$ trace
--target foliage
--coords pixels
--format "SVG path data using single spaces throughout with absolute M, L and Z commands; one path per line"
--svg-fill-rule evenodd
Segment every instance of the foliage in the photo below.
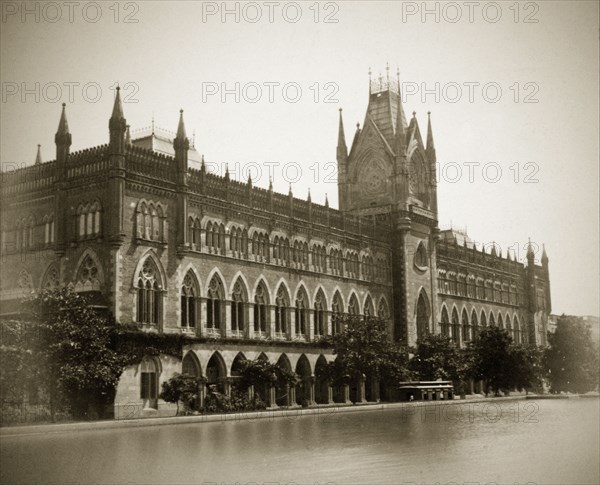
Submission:
M 514 372 L 515 368 L 515 360 L 512 354 L 512 339 L 507 331 L 498 327 L 492 326 L 481 330 L 477 338 L 472 344 L 472 348 L 474 357 L 473 366 L 473 374 L 474 378 L 484 380 L 488 387 L 492 389 L 495 395 L 499 395 L 500 391 L 508 392 L 517 385 L 518 380 L 515 376 Z
M 107 404 L 112 403 L 116 387 L 126 362 L 124 356 L 115 351 L 114 347 L 117 331 L 113 322 L 99 314 L 86 304 L 86 298 L 66 288 L 53 291 L 43 291 L 33 297 L 27 302 L 34 321 L 38 324 L 39 336 L 34 350 L 41 363 L 46 365 L 51 402 L 61 398 L 68 402 L 75 417 L 86 417 L 90 411 L 90 404 L 101 418 L 104 414 Z
M 515 388 L 521 391 L 536 390 L 542 390 L 542 363 L 543 351 L 534 345 L 514 344 L 509 348 L 512 364 L 511 372 L 513 376 L 513 384 Z
M 583 393 L 593 390 L 598 387 L 599 366 L 598 349 L 594 344 L 590 330 L 581 318 L 572 316 L 567 316 L 563 314 L 558 320 L 555 332 L 549 335 L 549 347 L 544 351 L 543 362 L 546 375 L 551 387 L 551 392 L 568 392 Z
M 406 367 L 407 353 L 405 349 L 399 347 L 391 341 L 384 321 L 378 318 L 357 316 L 347 316 L 344 320 L 344 330 L 331 339 L 338 362 L 327 366 L 325 372 L 330 374 L 330 380 L 335 383 L 348 383 L 364 374 L 383 381 L 392 386 L 407 378 L 409 374 Z
M 460 359 L 461 355 L 455 343 L 448 336 L 430 334 L 423 337 L 418 340 L 416 349 L 414 349 L 414 355 L 409 364 L 409 368 L 417 374 L 419 380 L 430 381 L 439 380 L 451 380 L 455 381 L 459 379 L 459 373 Z
M 282 367 L 276 364 L 272 364 L 260 359 L 252 361 L 246 360 L 241 362 L 240 369 L 240 378 L 238 385 L 240 390 L 245 391 L 251 386 L 257 387 L 263 385 L 273 385 L 278 388 L 282 388 L 288 385 L 294 386 L 298 383 L 298 378 L 297 374 Z
M 215 413 L 224 413 L 262 410 L 266 409 L 266 405 L 257 393 L 251 398 L 249 397 L 248 392 L 237 389 L 233 389 L 230 396 L 220 393 L 215 390 L 211 387 L 208 394 L 205 398 L 204 403 L 203 412 L 208 414 Z
M 198 396 L 201 390 L 201 386 L 204 385 L 205 379 L 192 376 L 188 374 L 183 374 L 175 373 L 169 380 L 162 383 L 162 391 L 159 397 L 167 402 L 176 403 L 177 407 L 176 415 L 179 415 L 179 402 L 183 403 L 185 413 L 189 413 L 197 407 L 197 402 Z

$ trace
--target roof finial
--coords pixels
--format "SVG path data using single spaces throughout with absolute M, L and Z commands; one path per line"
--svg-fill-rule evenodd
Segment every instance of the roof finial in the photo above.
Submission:
M 386 62 L 386 77 L 388 85 L 389 87 L 389 62 Z
M 371 68 L 370 66 L 368 71 L 369 81 L 369 91 L 371 94 L 372 77 L 372 73 Z
M 69 132 L 69 128 L 67 119 L 66 114 L 66 103 L 62 103 L 62 110 L 58 128 L 57 135 L 68 134 Z
M 325 206 L 328 207 L 329 207 L 328 196 L 326 192 L 325 197 Z
M 195 147 L 195 129 L 193 130 L 192 143 L 192 147 Z
M 130 126 L 131 125 L 126 125 L 125 143 L 128 145 L 132 144 L 131 143 Z
M 183 109 L 180 109 L 180 117 L 177 131 L 176 135 L 176 139 L 178 139 L 183 140 L 187 138 L 184 121 L 183 118 Z
M 124 118 L 123 109 L 120 96 L 120 88 L 117 84 L 112 115 L 110 119 L 122 119 Z
M 272 178 L 273 177 L 269 176 L 269 191 L 272 191 L 273 189 Z
M 41 150 L 41 146 L 39 143 L 37 146 L 37 153 L 35 161 L 36 166 L 37 165 L 42 163 Z
M 311 196 L 310 188 L 308 188 L 308 192 L 307 201 L 310 202 L 312 201 Z

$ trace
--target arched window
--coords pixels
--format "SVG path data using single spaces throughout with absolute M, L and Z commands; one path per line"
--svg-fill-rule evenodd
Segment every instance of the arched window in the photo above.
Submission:
M 138 205 L 136 217 L 137 232 L 137 237 L 142 239 L 158 241 L 164 241 L 165 231 L 164 225 L 166 216 L 161 205 L 151 202 L 147 204 L 145 201 L 141 201 Z
M 75 287 L 75 292 L 80 292 L 101 291 L 102 287 L 102 282 L 98 264 L 97 261 L 88 254 L 82 262 L 77 272 Z
M 223 306 L 222 302 L 224 298 L 224 292 L 221 280 L 215 274 L 212 278 L 209 284 L 207 299 L 207 328 L 211 330 L 219 330 L 221 327 Z
M 423 242 L 420 242 L 416 250 L 414 262 L 417 267 L 422 270 L 426 269 L 428 266 L 428 258 L 427 251 Z
M 472 334 L 472 339 L 476 339 L 479 333 L 479 327 L 478 323 L 477 314 L 475 310 L 473 309 L 471 316 Z
M 462 338 L 463 342 L 468 342 L 471 338 L 470 326 L 469 324 L 467 312 L 464 308 L 461 316 L 462 322 Z
M 460 330 L 459 319 L 458 314 L 456 308 L 454 308 L 452 314 L 452 338 L 454 341 L 458 343 L 460 338 Z
M 321 336 L 326 334 L 326 323 L 325 310 L 326 306 L 325 301 L 325 297 L 322 291 L 320 289 L 315 298 L 314 309 L 314 336 Z
M 295 331 L 296 335 L 307 335 L 307 317 L 308 299 L 306 295 L 304 290 L 300 288 L 296 296 L 295 307 Z
M 496 325 L 495 318 L 493 314 L 494 313 L 490 313 L 489 324 L 490 326 L 494 326 Z
M 359 313 L 359 309 L 358 302 L 357 298 L 355 294 L 352 294 L 349 301 L 348 310 L 348 314 L 351 315 L 358 315 Z
M 232 294 L 231 311 L 231 330 L 235 333 L 241 333 L 244 331 L 245 323 L 245 311 L 246 293 L 245 288 L 240 278 L 238 279 L 234 285 Z
M 504 324 L 502 315 L 499 312 L 498 317 L 498 326 L 501 330 L 502 329 L 504 328 Z
M 486 327 L 487 326 L 487 322 L 486 315 L 483 309 L 481 313 L 480 323 L 482 327 Z
M 44 240 L 45 244 L 50 244 L 54 243 L 54 214 L 49 215 L 44 217 Z
M 513 338 L 514 340 L 517 344 L 521 343 L 520 334 L 519 321 L 516 315 L 514 315 L 513 320 L 513 330 L 514 334 Z
M 42 290 L 54 290 L 60 287 L 60 279 L 58 270 L 55 264 L 52 264 L 47 270 L 44 277 L 42 284 Z
M 281 284 L 277 292 L 276 298 L 275 319 L 275 329 L 276 333 L 281 333 L 285 334 L 288 330 L 288 324 L 287 326 L 288 317 L 289 297 L 284 285 Z
M 148 258 L 144 262 L 141 270 L 138 275 L 137 286 L 137 320 L 139 323 L 152 324 L 160 324 L 162 316 L 162 297 L 160 279 L 158 270 L 152 259 Z
M 181 326 L 184 328 L 195 328 L 198 318 L 198 287 L 196 279 L 192 272 L 189 270 L 184 278 L 181 290 Z
M 442 307 L 441 322 L 441 330 L 443 335 L 445 336 L 449 336 L 450 334 L 450 326 L 448 313 L 446 307 Z
M 267 315 L 268 295 L 263 283 L 262 282 L 257 286 L 254 301 L 254 332 L 265 336 L 267 332 Z
M 343 305 L 341 296 L 337 290 L 333 297 L 332 308 L 332 334 L 336 335 L 342 332 L 343 316 Z
M 378 309 L 378 316 L 380 319 L 387 320 L 390 316 L 389 312 L 389 308 L 386 300 L 382 297 L 379 302 Z
M 371 296 L 369 295 L 368 295 L 365 301 L 364 310 L 364 316 L 366 317 L 370 317 L 374 316 L 374 308 Z
M 417 303 L 416 319 L 417 335 L 419 339 L 425 336 L 429 333 L 429 325 L 430 315 L 429 304 L 428 299 L 424 291 L 421 291 Z
M 145 407 L 156 408 L 158 395 L 158 375 L 156 362 L 151 358 L 145 357 L 140 365 L 140 398 L 144 400 Z

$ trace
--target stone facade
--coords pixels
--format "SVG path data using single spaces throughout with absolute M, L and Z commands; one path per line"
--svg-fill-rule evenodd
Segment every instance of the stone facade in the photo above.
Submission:
M 118 93 L 109 123 L 109 144 L 70 154 L 71 137 L 64 104 L 56 138 L 56 160 L 2 174 L 2 278 L 0 290 L 1 314 L 5 316 L 17 310 L 19 298 L 35 290 L 69 284 L 91 296 L 92 304 L 109 309 L 120 324 L 133 324 L 148 332 L 181 333 L 207 339 L 186 346 L 183 362 L 162 355 L 125 371 L 117 392 L 116 406 L 140 405 L 146 414 L 173 410 L 155 397 L 161 383 L 183 367 L 227 389 L 239 358 L 262 358 L 285 366 L 303 376 L 301 386 L 283 395 L 264 389 L 264 397 L 272 406 L 378 399 L 376 386 L 362 381 L 354 390 L 333 390 L 315 378 L 315 368 L 334 358 L 330 350 L 318 345 L 322 336 L 339 332 L 334 315 L 343 313 L 377 315 L 385 319 L 394 338 L 412 346 L 424 332 L 448 333 L 461 343 L 473 337 L 480 326 L 494 324 L 506 327 L 520 340 L 544 343 L 550 300 L 547 256 L 538 267 L 530 250 L 527 265 L 479 250 L 457 232 L 438 230 L 434 143 L 430 122 L 425 146 L 415 114 L 407 124 L 397 85 L 370 87 L 370 101 L 363 129 L 358 127 L 349 153 L 340 111 L 338 154 L 340 210 L 316 203 L 266 189 L 208 173 L 199 158 L 186 135 L 182 111 L 175 139 L 160 142 L 161 151 L 145 137 L 131 140 Z

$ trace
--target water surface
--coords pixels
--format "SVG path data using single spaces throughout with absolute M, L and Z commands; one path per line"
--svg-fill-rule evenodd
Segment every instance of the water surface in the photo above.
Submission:
M 299 484 L 418 483 L 541 483 L 600 484 L 599 459 L 599 401 L 595 399 L 529 401 L 522 400 L 421 407 L 412 403 L 400 408 L 345 413 L 325 409 L 322 414 L 298 416 L 298 412 L 290 412 L 288 417 L 250 421 L 228 421 L 122 429 L 89 431 L 1 438 L 1 483 L 120 483 L 169 484 L 294 482 Z

